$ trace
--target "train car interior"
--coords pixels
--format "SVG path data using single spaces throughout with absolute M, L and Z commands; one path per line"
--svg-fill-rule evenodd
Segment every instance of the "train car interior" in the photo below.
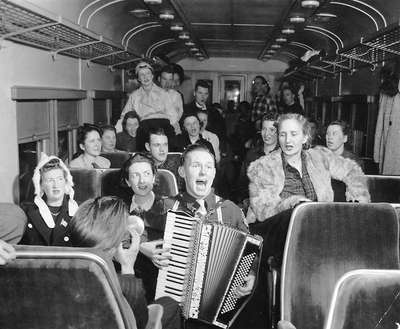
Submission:
M 400 128 L 400 0 L 0 0 L 0 300 L 0 328 L 206 328 L 295 329 L 400 328 L 399 304 Z M 157 273 L 185 254 L 176 270 L 188 268 L 181 278 L 173 277 L 172 287 L 187 298 L 219 276 L 198 269 L 204 256 L 210 265 L 216 256 L 210 241 L 206 256 L 193 251 L 204 247 L 204 231 L 208 221 L 217 227 L 229 225 L 248 234 L 234 272 L 225 274 L 230 283 L 221 302 L 200 294 L 196 307 L 165 289 L 165 297 L 156 287 Z M 177 234 L 191 234 L 186 246 L 166 250 L 167 242 Z M 189 215 L 196 219 L 190 232 L 183 232 Z M 209 308 L 220 310 L 211 320 Z

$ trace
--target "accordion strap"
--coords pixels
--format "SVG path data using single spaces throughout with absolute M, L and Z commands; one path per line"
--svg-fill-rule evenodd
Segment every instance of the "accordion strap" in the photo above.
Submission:
M 216 210 L 218 223 L 223 224 L 222 216 L 222 212 L 221 207 L 217 207 L 217 209 Z M 221 201 L 221 198 L 220 197 L 216 195 L 215 197 L 216 199 L 216 204 Z

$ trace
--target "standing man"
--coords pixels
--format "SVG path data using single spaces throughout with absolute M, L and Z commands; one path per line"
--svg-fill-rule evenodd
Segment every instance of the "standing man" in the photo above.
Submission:
M 295 92 L 289 87 L 284 87 L 282 90 L 283 104 L 284 102 L 283 109 L 282 113 L 297 113 L 303 115 L 304 115 L 304 111 L 302 107 L 299 102 L 296 101 Z
M 266 79 L 262 76 L 259 75 L 254 78 L 252 87 L 252 91 L 253 99 L 251 111 L 251 120 L 255 125 L 257 132 L 261 127 L 261 120 L 264 114 L 277 111 L 276 106 L 273 100 L 269 97 L 270 87 Z
M 133 110 L 139 115 L 140 121 L 140 126 L 137 135 L 137 151 L 144 150 L 145 139 L 150 128 L 155 128 L 162 127 L 171 139 L 175 134 L 173 127 L 170 124 L 168 108 L 170 108 L 170 101 L 167 92 L 156 85 L 153 81 L 154 76 L 152 66 L 146 62 L 140 62 L 136 67 L 135 72 L 141 85 L 139 88 L 132 92 L 121 114 L 121 117 L 116 126 L 117 132 L 122 130 L 121 122 L 126 112 Z
M 225 121 L 219 112 L 215 108 L 207 106 L 209 95 L 209 86 L 206 80 L 198 80 L 196 83 L 194 93 L 194 99 L 190 104 L 185 104 L 184 109 L 185 114 L 192 112 L 196 113 L 200 110 L 204 111 L 208 111 L 208 117 L 209 121 L 208 130 L 212 132 L 218 136 L 220 140 L 225 138 L 225 134 L 226 130 L 225 125 Z
M 181 95 L 177 91 L 173 89 L 175 83 L 174 80 L 174 69 L 171 65 L 167 65 L 162 68 L 160 73 L 159 80 L 160 86 L 168 93 L 170 107 L 167 110 L 170 122 L 174 129 L 176 134 L 179 134 L 181 131 L 179 121 L 183 113 L 183 104 Z

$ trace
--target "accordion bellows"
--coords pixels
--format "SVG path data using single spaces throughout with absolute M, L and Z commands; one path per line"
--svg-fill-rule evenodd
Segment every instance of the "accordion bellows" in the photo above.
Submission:
M 158 276 L 156 292 L 156 298 L 168 296 L 176 300 L 182 306 L 183 314 L 186 319 L 192 318 L 224 328 L 230 326 L 248 300 L 250 296 L 239 299 L 235 297 L 236 288 L 243 284 L 245 278 L 253 267 L 255 262 L 259 261 L 262 242 L 261 238 L 252 236 L 238 230 L 222 224 L 203 222 L 196 218 L 182 212 L 169 211 L 167 217 L 164 236 L 164 247 L 170 247 L 172 257 L 168 267 L 161 269 Z

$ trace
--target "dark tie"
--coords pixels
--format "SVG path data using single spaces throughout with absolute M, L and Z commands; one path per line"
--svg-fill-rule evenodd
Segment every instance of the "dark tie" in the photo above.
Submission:
M 92 165 L 94 169 L 101 169 L 101 167 L 97 164 L 94 162 L 92 162 Z

